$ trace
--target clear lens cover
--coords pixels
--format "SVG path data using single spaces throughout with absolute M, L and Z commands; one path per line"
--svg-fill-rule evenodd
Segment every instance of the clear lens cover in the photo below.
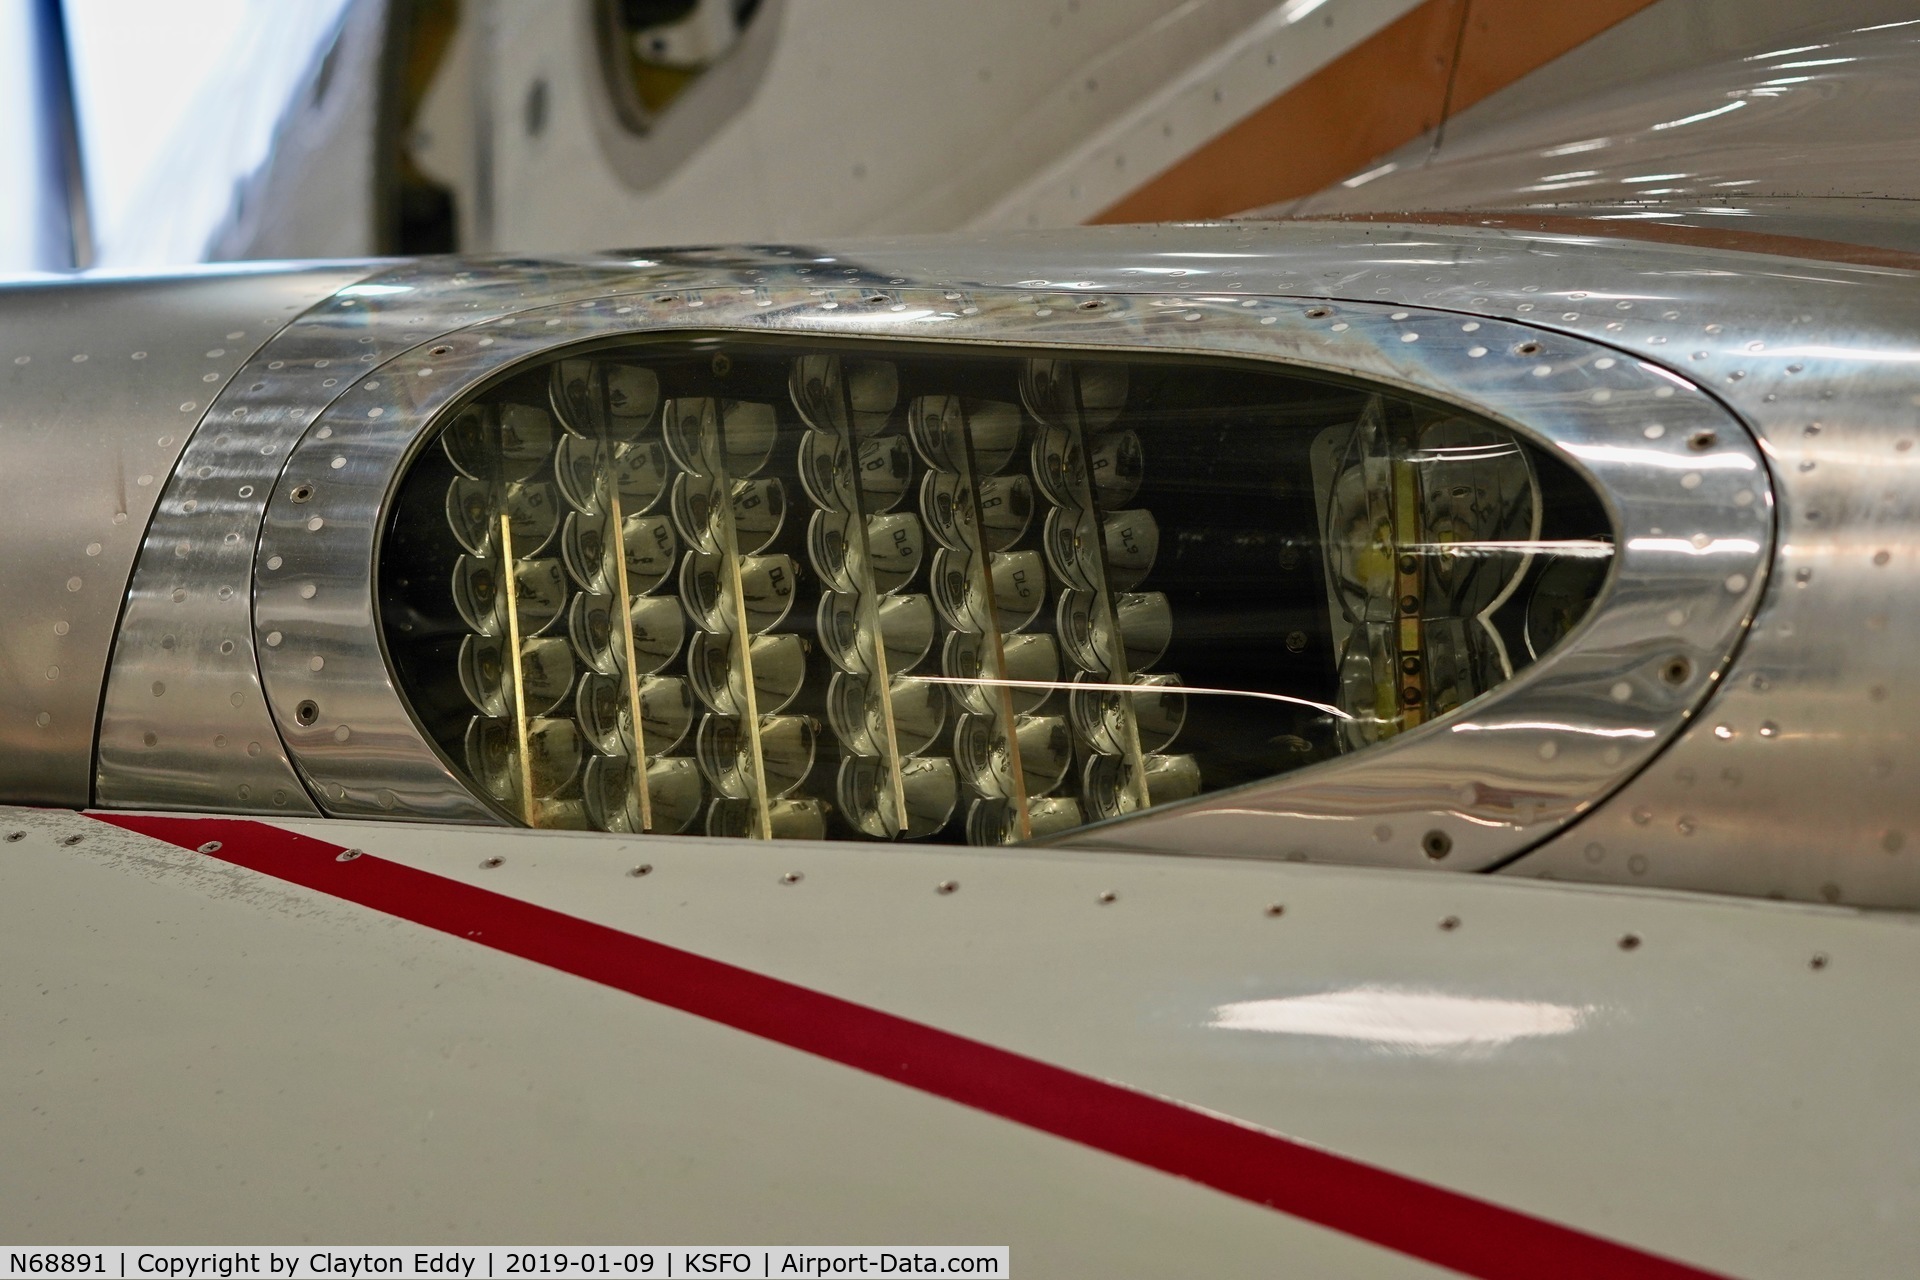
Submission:
M 444 753 L 505 816 L 537 825 L 734 837 L 1012 842 L 1039 839 L 1362 750 L 1468 704 L 1546 653 L 1581 622 L 1607 581 L 1612 532 L 1603 504 L 1569 467 L 1499 424 L 1389 391 L 1263 365 L 1181 359 L 1090 360 L 1083 353 L 740 338 L 648 339 L 560 354 L 461 403 L 402 480 L 383 547 L 382 617 L 398 683 Z

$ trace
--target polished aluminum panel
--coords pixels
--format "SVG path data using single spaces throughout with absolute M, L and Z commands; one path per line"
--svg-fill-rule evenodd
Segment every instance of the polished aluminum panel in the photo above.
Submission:
M 1533 328 L 1563 331 L 1708 388 L 1747 419 L 1768 452 L 1780 531 L 1777 560 L 1749 635 L 1712 701 L 1647 769 L 1512 872 L 1875 905 L 1919 906 L 1920 761 L 1914 751 L 1912 666 L 1900 638 L 1920 624 L 1920 437 L 1910 373 L 1920 326 L 1920 274 L 1892 266 L 1658 243 L 1572 232 L 1429 225 L 1249 222 L 1148 228 L 1096 228 L 968 240 L 933 238 L 866 241 L 858 246 L 709 251 L 605 262 L 668 286 L 753 290 L 791 272 L 819 289 L 817 331 L 959 333 L 938 307 L 921 319 L 902 300 L 853 306 L 914 279 L 936 281 L 942 306 L 968 316 L 982 290 L 1007 290 L 1049 320 L 1117 295 L 1157 289 L 1165 301 L 1291 294 L 1509 317 Z
M 258 351 L 213 404 L 169 482 L 156 514 L 130 591 L 101 718 L 97 802 L 105 806 L 272 813 L 319 812 L 287 755 L 261 697 L 250 586 L 262 515 L 290 448 L 327 405 L 354 387 L 357 376 L 451 327 L 514 310 L 531 290 L 611 288 L 619 272 L 550 264 L 464 271 L 441 264 L 393 268 L 370 279 L 367 266 L 334 273 L 300 304 L 314 307 Z
M 97 713 L 124 593 L 154 504 L 208 404 L 261 342 L 353 274 L 339 269 L 274 269 L 140 281 L 43 282 L 0 289 L 0 452 L 10 481 L 0 515 L 0 799 L 80 806 L 89 803 Z
M 770 263 L 700 287 L 564 303 L 451 332 L 378 368 L 319 416 L 293 452 L 268 509 L 256 566 L 256 626 L 269 704 L 296 760 L 329 813 L 483 819 L 485 812 L 411 722 L 393 686 L 375 628 L 372 572 L 383 502 L 434 417 L 499 370 L 568 342 L 625 333 L 725 330 L 1235 354 L 1368 378 L 1489 412 L 1549 445 L 1597 481 L 1618 521 L 1622 549 L 1608 596 L 1574 640 L 1458 718 L 1343 762 L 1067 837 L 1109 847 L 1434 865 L 1435 832 L 1445 833 L 1445 866 L 1473 869 L 1512 855 L 1589 806 L 1642 765 L 1708 689 L 1758 595 L 1770 538 L 1770 500 L 1759 456 L 1736 422 L 1684 380 L 1593 346 L 1508 324 L 1365 305 L 1324 306 L 1292 299 L 1131 295 L 1078 299 L 1008 290 L 815 286 L 810 265 L 777 272 Z

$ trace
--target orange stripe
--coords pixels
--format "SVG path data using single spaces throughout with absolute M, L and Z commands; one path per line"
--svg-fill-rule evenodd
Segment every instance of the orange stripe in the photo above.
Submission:
M 1435 128 L 1445 116 L 1483 99 L 1650 4 L 1654 0 L 1582 0 L 1578 3 L 1541 4 L 1538 0 L 1427 0 L 1089 220 L 1093 223 L 1147 222 L 1219 217 L 1311 193 L 1362 169 L 1370 162 Z

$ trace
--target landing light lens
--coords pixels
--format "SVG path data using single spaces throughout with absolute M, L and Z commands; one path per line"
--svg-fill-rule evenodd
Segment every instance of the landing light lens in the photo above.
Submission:
M 553 358 L 461 404 L 407 473 L 390 519 L 380 570 L 383 629 L 403 693 L 451 763 L 505 815 L 531 826 L 744 837 L 1018 842 L 1254 781 L 1381 741 L 1462 706 L 1533 661 L 1579 623 L 1605 581 L 1612 532 L 1596 496 L 1565 465 L 1491 421 L 1352 384 L 1290 376 L 1270 366 L 882 345 L 825 347 L 766 341 L 650 341 Z

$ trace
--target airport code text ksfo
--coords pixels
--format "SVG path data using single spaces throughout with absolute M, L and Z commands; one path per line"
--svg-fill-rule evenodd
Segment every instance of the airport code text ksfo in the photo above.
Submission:
M 681 1278 L 722 1276 L 745 1280 L 769 1280 L 773 1277 L 898 1276 L 976 1276 L 1003 1280 L 1011 1274 L 1006 1246 L 798 1246 L 766 1247 L 664 1246 L 614 1249 L 575 1247 L 513 1248 L 238 1248 L 176 1247 L 47 1248 L 9 1250 L 0 1280 L 39 1280 L 44 1277 L 105 1277 L 111 1280 L 354 1280 L 516 1280 L 555 1277 Z

